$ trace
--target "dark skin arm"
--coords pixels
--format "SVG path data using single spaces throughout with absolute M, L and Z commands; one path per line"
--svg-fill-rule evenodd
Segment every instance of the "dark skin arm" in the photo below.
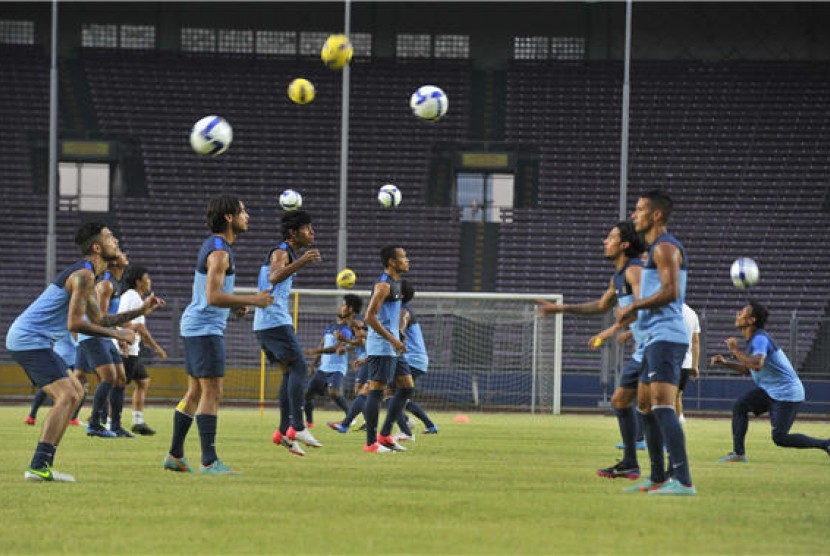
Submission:
M 208 256 L 206 264 L 207 268 L 206 293 L 207 302 L 212 306 L 236 309 L 249 305 L 265 308 L 273 302 L 273 296 L 267 291 L 261 291 L 251 295 L 241 295 L 223 292 L 222 288 L 226 273 L 229 267 L 230 259 L 229 255 L 226 251 L 218 250 L 213 252 Z
M 597 350 L 607 340 L 611 338 L 618 333 L 626 330 L 629 325 L 636 320 L 636 313 L 634 313 L 623 323 L 616 322 L 612 325 L 589 339 L 588 344 L 592 350 Z M 627 267 L 625 274 L 626 282 L 631 285 L 633 294 L 635 299 L 640 296 L 640 282 L 642 267 L 634 265 Z M 609 287 L 613 290 L 613 279 Z
M 607 289 L 599 299 L 589 302 L 577 304 L 561 304 L 551 303 L 545 300 L 539 299 L 536 300 L 539 305 L 538 311 L 543 316 L 560 313 L 583 314 L 591 315 L 607 313 L 616 303 L 616 291 L 614 287 L 613 281 L 611 281 Z
M 621 324 L 633 322 L 637 311 L 643 309 L 662 307 L 678 299 L 680 295 L 680 269 L 682 262 L 682 254 L 677 247 L 669 243 L 660 243 L 653 248 L 652 257 L 656 266 L 661 285 L 659 290 L 647 298 L 636 299 L 632 304 L 620 309 L 617 313 L 617 323 Z
M 154 339 L 144 324 L 138 323 L 128 323 L 123 326 L 140 334 L 143 342 L 156 352 L 162 362 L 167 359 L 167 353 Z
M 67 317 L 67 329 L 73 333 L 82 333 L 92 336 L 108 337 L 130 342 L 134 341 L 135 335 L 132 330 L 117 330 L 110 327 L 116 324 L 122 324 L 142 314 L 140 309 L 117 315 L 107 315 L 107 317 L 122 317 L 107 319 L 102 315 L 95 296 L 94 277 L 92 271 L 85 269 L 80 269 L 68 277 L 65 287 L 70 296 Z M 88 320 L 83 320 L 86 314 Z
M 287 252 L 279 249 L 272 252 L 270 259 L 269 278 L 269 282 L 274 285 L 280 283 L 305 266 L 313 262 L 318 262 L 322 260 L 318 249 L 309 249 L 293 262 L 289 264 L 289 257 Z
M 375 285 L 365 316 L 365 323 L 369 326 L 390 343 L 397 353 L 401 354 L 406 352 L 406 348 L 399 338 L 394 337 L 380 322 L 377 316 L 382 305 L 389 295 L 391 290 L 390 284 L 384 282 L 380 282 Z
M 725 367 L 743 374 L 749 374 L 751 370 L 759 370 L 763 365 L 766 358 L 762 355 L 749 355 L 739 348 L 739 338 L 728 338 L 725 342 L 730 352 L 735 360 L 730 360 L 725 356 L 720 354 L 713 356 L 710 360 L 710 365 Z

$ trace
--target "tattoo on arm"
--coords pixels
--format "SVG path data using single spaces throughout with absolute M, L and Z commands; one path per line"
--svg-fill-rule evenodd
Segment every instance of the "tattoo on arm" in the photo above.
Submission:
M 122 313 L 105 315 L 101 320 L 101 326 L 108 327 L 117 326 L 126 323 L 143 314 L 143 308 L 139 308 Z
M 70 313 L 79 317 L 87 316 L 89 321 L 93 323 L 98 323 L 101 318 L 100 309 L 98 305 L 94 290 L 94 281 L 86 273 L 80 272 L 73 276 L 72 290 L 72 294 L 70 302 Z

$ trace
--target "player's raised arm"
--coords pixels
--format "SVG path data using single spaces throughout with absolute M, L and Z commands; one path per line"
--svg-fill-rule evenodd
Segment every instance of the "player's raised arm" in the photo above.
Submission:
M 95 296 L 94 276 L 91 270 L 81 269 L 72 274 L 67 281 L 66 288 L 70 295 L 67 316 L 67 329 L 73 333 L 82 333 L 92 336 L 108 337 L 129 342 L 134 341 L 135 333 L 129 329 L 118 330 L 108 327 L 112 325 L 105 321 Z M 87 320 L 83 319 L 86 314 Z
M 205 294 L 207 302 L 212 306 L 230 308 L 236 308 L 248 305 L 253 305 L 259 307 L 267 307 L 273 301 L 273 297 L 268 291 L 261 291 L 251 295 L 241 295 L 223 292 L 222 288 L 229 265 L 230 256 L 227 251 L 217 250 L 210 253 L 206 262 L 207 269 L 206 288 Z
M 314 247 L 305 251 L 302 255 L 292 262 L 289 263 L 289 258 L 286 251 L 278 249 L 273 252 L 270 259 L 269 280 L 272 284 L 276 285 L 295 273 L 308 264 L 319 262 L 322 260 L 319 250 Z

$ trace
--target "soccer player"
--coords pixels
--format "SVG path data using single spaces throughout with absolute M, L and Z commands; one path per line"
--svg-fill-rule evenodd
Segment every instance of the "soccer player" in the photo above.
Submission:
M 735 400 L 732 417 L 733 451 L 721 458 L 720 462 L 746 462 L 745 442 L 749 421 L 748 416 L 750 412 L 757 416 L 769 412 L 772 429 L 772 440 L 777 446 L 804 449 L 809 448 L 822 449 L 830 455 L 830 440 L 810 437 L 802 434 L 794 434 L 789 432 L 796 418 L 799 406 L 805 399 L 804 388 L 793 366 L 784 351 L 778 347 L 764 328 L 769 314 L 767 309 L 757 302 L 751 301 L 736 314 L 735 326 L 740 330 L 744 340 L 744 349 L 739 348 L 739 338 L 728 338 L 725 342 L 732 358 L 718 354 L 711 358 L 710 364 L 728 368 L 745 375 L 749 374 L 755 383 L 754 387 Z
M 369 329 L 366 343 L 369 390 L 365 410 L 367 441 L 363 451 L 377 453 L 406 450 L 391 437 L 391 430 L 411 397 L 414 385 L 408 365 L 402 356 L 407 349 L 400 338 L 400 316 L 402 295 L 400 277 L 409 270 L 410 265 L 404 249 L 396 244 L 381 248 L 380 258 L 385 270 L 375 284 L 365 317 Z M 394 380 L 396 391 L 390 403 L 385 420 L 379 434 L 377 430 L 380 407 L 384 391 Z
M 684 303 L 682 307 L 682 311 L 683 319 L 689 335 L 689 348 L 687 351 L 682 364 L 681 377 L 678 386 L 677 396 L 675 404 L 677 416 L 682 425 L 685 421 L 682 398 L 684 391 L 690 377 L 696 380 L 699 376 L 699 357 L 700 347 L 699 336 L 701 331 L 698 317 L 696 312 Z
M 402 301 L 401 316 L 401 332 L 405 339 L 406 352 L 403 356 L 409 367 L 413 385 L 420 376 L 426 375 L 428 369 L 429 359 L 420 323 L 409 304 L 414 297 L 415 293 L 414 287 L 406 280 L 401 280 Z M 426 426 L 421 434 L 438 434 L 438 428 L 423 408 L 413 400 L 409 400 L 404 411 L 410 411 Z M 398 425 L 401 432 L 396 436 L 396 440 L 409 441 L 414 438 L 408 424 L 406 415 L 403 411 L 398 421 Z
M 305 411 L 307 424 L 310 428 L 313 422 L 314 398 L 317 395 L 323 396 L 327 395 L 347 414 L 348 406 L 343 395 L 343 380 L 348 369 L 348 352 L 352 346 L 354 335 L 351 327 L 352 319 L 362 308 L 363 302 L 359 297 L 353 294 L 345 295 L 339 308 L 336 322 L 330 324 L 325 328 L 323 337 L 318 348 L 307 350 L 305 355 L 317 357 L 314 365 L 317 370 L 307 389 L 305 397 Z
M 117 257 L 118 240 L 103 223 L 89 222 L 79 227 L 74 240 L 80 248 L 84 258 L 62 270 L 34 302 L 27 307 L 13 322 L 6 335 L 6 346 L 13 359 L 20 364 L 34 385 L 44 389 L 54 401 L 54 406 L 45 420 L 40 438 L 29 467 L 24 474 L 25 480 L 75 482 L 74 476 L 52 470 L 57 447 L 66 429 L 70 416 L 82 399 L 82 388 L 78 381 L 68 375 L 64 363 L 52 349 L 53 344 L 67 334 L 79 332 L 130 341 L 135 334 L 128 330 L 117 330 L 109 327 L 123 323 L 141 314 L 147 314 L 165 303 L 154 296 L 149 296 L 140 309 L 120 315 L 103 315 L 93 295 L 95 276 L 103 273 L 109 262 Z
M 108 438 L 120 437 L 131 438 L 135 436 L 123 428 L 121 424 L 126 376 L 118 342 L 112 342 L 105 338 L 80 335 L 77 366 L 83 371 L 96 373 L 100 379 L 93 397 L 92 415 L 87 426 L 87 435 Z M 121 279 L 129 261 L 127 255 L 119 249 L 115 260 L 110 262 L 107 270 L 96 284 L 95 293 L 99 307 L 109 313 L 117 313 L 122 286 Z M 111 425 L 108 430 L 103 423 L 106 419 L 107 405 L 109 405 L 111 420 Z
M 625 490 L 629 492 L 644 492 L 661 495 L 693 495 L 697 493 L 692 481 L 686 450 L 684 433 L 675 411 L 675 403 L 682 362 L 688 348 L 688 332 L 682 317 L 682 308 L 685 298 L 688 261 L 684 247 L 667 229 L 673 206 L 671 198 L 662 190 L 652 190 L 645 193 L 638 199 L 632 218 L 636 231 L 644 236 L 649 248 L 647 261 L 641 273 L 640 296 L 618 310 L 616 322 L 621 326 L 636 320 L 645 338 L 644 363 L 640 373 L 638 385 L 638 409 L 643 416 L 646 441 L 651 463 L 651 478 Z M 664 466 L 664 446 L 670 454 L 671 469 L 668 474 Z
M 347 433 L 357 416 L 363 413 L 368 393 L 368 370 L 366 364 L 367 358 L 365 345 L 368 328 L 363 319 L 355 317 L 352 323 L 352 329 L 354 338 L 352 344 L 355 354 L 355 359 L 352 364 L 353 368 L 356 373 L 354 388 L 355 397 L 349 407 L 345 418 L 339 422 L 326 422 L 329 427 L 342 434 Z
M 615 307 L 629 306 L 640 294 L 640 285 L 643 262 L 639 259 L 644 247 L 632 222 L 622 221 L 614 225 L 603 240 L 604 256 L 616 267 L 606 290 L 598 300 L 577 304 L 555 304 L 539 299 L 539 311 L 543 316 L 558 313 L 589 314 L 603 314 Z M 636 344 L 636 350 L 623 370 L 619 384 L 612 396 L 611 402 L 618 420 L 624 452 L 623 460 L 608 468 L 597 470 L 599 477 L 638 479 L 640 474 L 636 451 L 637 417 L 632 406 L 636 398 L 638 377 L 642 363 L 645 339 L 636 320 L 628 326 Z M 588 345 L 596 350 L 602 343 L 615 335 L 622 327 L 614 325 L 589 339 Z
M 65 364 L 65 368 L 70 371 L 74 376 L 74 367 L 76 360 L 77 346 L 77 342 L 72 334 L 67 334 L 53 345 L 53 349 Z M 34 426 L 36 422 L 37 413 L 39 409 L 47 399 L 47 394 L 42 388 L 37 390 L 33 398 L 29 413 L 24 421 L 28 425 Z M 83 403 L 82 400 L 75 412 L 77 412 Z
M 215 449 L 219 406 L 225 373 L 225 354 L 223 333 L 231 309 L 238 316 L 245 316 L 249 305 L 264 307 L 273 302 L 273 296 L 266 290 L 250 295 L 233 294 L 236 275 L 234 257 L 232 246 L 238 237 L 248 230 L 249 216 L 245 206 L 237 197 L 222 194 L 208 203 L 206 218 L 211 235 L 203 242 L 197 257 L 192 290 L 192 301 L 183 312 L 180 323 L 180 333 L 183 338 L 188 386 L 186 393 L 175 409 L 171 447 L 163 462 L 164 469 L 179 472 L 193 472 L 184 455 L 184 442 L 195 417 L 201 443 L 201 474 L 231 475 L 237 473 L 220 460 Z
M 259 274 L 259 289 L 273 291 L 272 303 L 255 311 L 253 329 L 269 361 L 279 363 L 285 371 L 279 390 L 280 422 L 271 439 L 275 444 L 286 446 L 291 453 L 302 457 L 305 453 L 299 442 L 312 447 L 323 447 L 306 427 L 303 418 L 303 405 L 306 382 L 307 364 L 294 329 L 293 320 L 289 311 L 289 296 L 296 273 L 307 265 L 322 261 L 319 250 L 312 247 L 315 236 L 310 213 L 300 210 L 286 212 L 282 217 L 281 228 L 283 241 L 269 251 Z M 305 252 L 299 257 L 297 252 L 305 248 Z
M 140 352 L 142 342 L 155 351 L 161 361 L 165 361 L 167 357 L 166 351 L 157 343 L 146 326 L 146 320 L 144 316 L 140 316 L 123 326 L 136 332 L 136 341 L 128 345 L 128 352 L 124 362 L 126 377 L 126 383 L 135 382 L 135 386 L 132 399 L 132 413 L 133 421 L 132 432 L 141 435 L 154 435 L 155 431 L 144 422 L 143 412 L 150 379 L 141 359 Z M 128 268 L 124 277 L 124 285 L 127 289 L 121 296 L 118 312 L 124 312 L 141 305 L 143 298 L 151 292 L 152 281 L 147 269 L 143 266 L 133 265 Z

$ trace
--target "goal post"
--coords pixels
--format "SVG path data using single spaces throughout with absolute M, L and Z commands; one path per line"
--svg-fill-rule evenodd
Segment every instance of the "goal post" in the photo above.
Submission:
M 421 325 L 429 356 L 429 368 L 416 384 L 415 398 L 429 410 L 460 411 L 464 410 L 517 411 L 561 413 L 562 316 L 539 317 L 536 299 L 562 303 L 562 296 L 558 294 L 468 293 L 416 291 L 413 301 L 409 304 Z M 258 399 L 273 401 L 280 378 L 275 365 L 266 367 L 251 329 L 252 316 L 230 322 L 226 334 L 228 368 L 250 370 L 225 379 L 225 397 L 232 399 L 240 393 L 249 393 L 255 388 Z M 318 346 L 326 325 L 335 320 L 338 307 L 345 293 L 353 293 L 362 298 L 366 309 L 371 292 L 356 290 L 340 290 L 294 289 L 290 298 L 292 314 L 300 343 L 305 349 Z M 346 392 L 351 396 L 355 373 L 350 369 L 345 381 Z M 254 293 L 254 288 L 236 288 L 237 293 Z

